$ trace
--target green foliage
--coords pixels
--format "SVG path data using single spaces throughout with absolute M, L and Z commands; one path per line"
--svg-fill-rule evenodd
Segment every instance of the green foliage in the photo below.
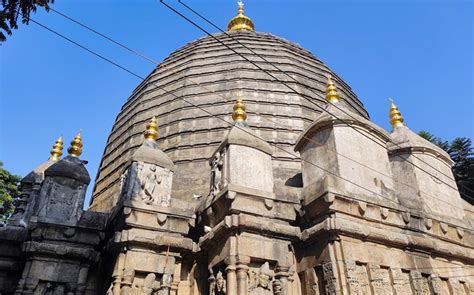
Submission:
M 419 135 L 425 139 L 433 143 L 438 146 L 444 150 L 449 153 L 449 149 L 450 145 L 448 141 L 443 141 L 441 138 L 437 137 L 430 133 L 426 131 L 421 131 L 417 134 Z
M 21 177 L 12 174 L 3 168 L 3 164 L 0 160 L 0 207 L 3 208 L 0 212 L 0 222 L 5 220 L 13 213 L 14 209 L 14 201 L 20 194 L 18 186 Z
M 426 131 L 419 131 L 420 136 L 437 145 L 447 152 L 450 156 L 454 163 L 452 168 L 455 179 L 462 197 L 474 205 L 474 154 L 471 139 L 463 137 L 458 137 L 450 142 L 441 139 Z
M 49 7 L 49 3 L 53 3 L 55 0 L 1 0 L 2 5 L 2 9 L 0 12 L 0 43 L 6 40 L 6 34 L 11 35 L 12 33 L 12 29 L 18 29 L 18 18 L 21 17 L 21 23 L 28 24 L 31 11 L 35 13 L 38 6 L 42 6 L 48 11 Z

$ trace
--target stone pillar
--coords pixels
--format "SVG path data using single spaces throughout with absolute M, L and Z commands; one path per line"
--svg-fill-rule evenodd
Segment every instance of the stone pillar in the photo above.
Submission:
M 237 295 L 237 287 L 236 266 L 236 260 L 234 256 L 228 256 L 225 260 L 226 265 L 227 263 L 226 272 L 226 291 L 227 291 L 226 295 Z
M 237 264 L 236 268 L 237 272 L 237 277 L 238 295 L 247 295 L 248 291 L 248 283 L 247 285 L 248 277 L 248 272 L 249 268 L 248 265 L 250 262 L 250 257 L 246 256 L 238 256 L 237 260 Z
M 128 269 L 127 267 L 124 271 L 122 280 L 121 293 L 119 294 L 124 295 L 130 295 L 131 293 L 131 289 L 134 277 L 135 277 L 135 271 L 132 269 Z
M 285 266 L 277 265 L 276 269 L 275 280 L 279 281 L 281 288 L 281 292 L 278 294 L 284 295 L 288 295 L 289 293 L 288 288 L 289 290 L 289 271 L 290 267 L 289 266 Z
M 173 278 L 171 284 L 170 294 L 172 295 L 176 295 L 178 294 L 178 290 L 181 277 L 181 262 L 176 262 L 174 269 L 173 276 Z
M 160 295 L 169 295 L 170 293 L 173 277 L 169 274 L 164 273 L 163 276 L 161 286 L 158 293 Z
M 122 276 L 120 275 L 116 275 L 112 278 L 114 278 L 113 282 L 112 293 L 114 295 L 120 295 L 120 290 L 121 286 Z

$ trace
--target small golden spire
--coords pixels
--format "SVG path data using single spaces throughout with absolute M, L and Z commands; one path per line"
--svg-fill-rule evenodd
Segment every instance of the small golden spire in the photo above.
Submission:
M 244 10 L 243 6 L 244 6 L 243 2 L 239 0 L 238 3 L 238 15 L 233 18 L 232 18 L 228 24 L 228 31 L 234 31 L 238 30 L 249 31 L 254 31 L 254 25 L 251 19 L 248 17 L 244 15 Z
M 79 157 L 82 153 L 82 149 L 83 145 L 81 131 L 79 131 L 79 132 L 72 141 L 71 140 L 70 146 L 68 149 L 68 154 L 71 156 L 75 157 Z
M 246 112 L 246 108 L 241 97 L 239 95 L 233 108 L 233 112 L 232 117 L 235 123 L 236 122 L 245 122 L 247 118 Z
M 332 80 L 331 75 L 328 74 L 327 77 L 326 96 L 326 100 L 332 103 L 338 103 L 340 99 L 340 96 L 337 90 L 336 86 Z
M 61 135 L 56 141 L 51 150 L 49 160 L 55 161 L 59 160 L 63 153 L 62 151 L 63 149 L 63 140 Z
M 144 131 L 144 136 L 146 140 L 156 141 L 158 139 L 159 131 L 156 117 L 154 115 L 148 123 L 147 122 L 145 133 Z
M 401 113 L 398 108 L 394 103 L 392 99 L 393 98 L 389 98 L 390 102 L 390 109 L 389 114 L 390 122 L 394 130 L 396 127 L 405 126 L 404 121 L 404 119 Z

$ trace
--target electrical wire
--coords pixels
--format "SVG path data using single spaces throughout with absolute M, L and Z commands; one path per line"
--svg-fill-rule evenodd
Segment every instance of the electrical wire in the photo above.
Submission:
M 145 82 L 146 78 L 139 75 L 100 54 L 95 52 L 53 29 L 42 24 L 30 17 L 30 21 L 46 30 L 71 43 L 99 58 L 128 73 Z M 217 116 L 197 105 L 175 94 L 152 82 L 149 82 L 159 89 L 163 90 L 165 93 L 170 95 L 204 112 L 209 115 L 218 119 L 229 125 L 239 129 L 248 134 L 260 140 L 265 141 L 265 140 L 245 128 L 235 125 L 235 124 Z M 399 206 L 412 210 L 416 210 L 418 209 L 403 205 L 387 197 L 360 185 L 331 171 L 307 160 L 301 159 L 301 160 L 335 177 L 343 180 L 355 186 L 389 201 Z M 299 159 L 298 155 L 292 153 L 274 144 L 274 147 Z M 456 225 L 453 226 L 465 229 L 465 230 L 470 232 L 473 230 Z M 368 200 L 357 199 L 358 200 L 370 203 Z
M 122 48 L 127 50 L 136 55 L 157 66 L 161 65 L 158 62 L 142 53 L 127 46 L 122 43 L 115 40 L 102 33 L 91 27 L 55 9 L 51 8 L 52 11 L 65 18 L 96 34 L 117 45 Z M 406 186 L 418 190 L 423 193 L 427 196 L 442 202 L 448 205 L 458 209 L 464 210 L 465 209 L 454 205 L 450 202 L 436 197 L 426 192 L 420 190 L 416 187 L 410 184 L 399 181 L 394 179 L 394 182 L 405 185 Z M 365 164 L 355 160 L 347 156 L 337 152 L 338 151 L 329 150 L 329 151 L 347 159 L 368 169 L 382 175 L 386 177 L 392 178 L 392 176 L 380 171 L 373 168 Z M 220 97 L 226 101 L 230 101 L 225 97 L 217 93 L 214 91 L 190 78 L 183 75 L 183 78 L 190 81 L 194 84 Z M 314 140 L 304 135 L 303 136 L 305 139 L 314 143 L 317 145 L 322 146 L 323 144 Z M 263 117 L 264 121 L 270 122 L 276 126 L 279 124 L 275 123 L 276 122 L 267 118 Z M 163 65 L 163 69 L 168 69 L 168 65 Z M 176 74 L 176 70 L 171 70 L 172 74 Z M 244 45 L 248 49 L 253 51 L 252 49 L 248 48 Z M 202 18 L 202 15 L 197 14 Z M 237 41 L 241 44 L 240 41 L 236 40 Z M 187 6 L 189 9 L 192 9 Z
M 344 120 L 339 118 L 327 110 L 326 110 L 314 102 L 303 96 L 285 82 L 280 80 L 266 70 L 257 65 L 256 63 L 250 60 L 229 46 L 205 29 L 169 5 L 163 0 L 158 0 L 166 7 L 177 14 L 200 30 L 244 59 L 280 83 L 284 85 L 296 94 L 302 97 L 317 107 L 338 119 L 349 127 L 375 143 L 380 145 L 382 145 L 355 128 Z M 192 9 L 188 6 L 182 3 L 183 2 L 179 0 L 177 1 L 194 13 L 208 22 L 241 45 L 246 48 L 266 62 L 276 68 L 282 73 L 288 76 L 296 82 L 299 82 L 273 64 L 269 62 L 264 58 L 260 56 L 251 49 L 250 49 L 221 29 Z M 441 179 L 437 176 L 430 173 L 407 159 L 401 158 L 404 160 L 443 183 L 455 190 L 459 190 L 457 188 L 452 186 Z M 412 156 L 418 159 L 426 164 L 441 174 L 449 178 L 449 176 L 440 171 L 436 168 L 413 155 Z M 358 120 L 337 105 L 330 102 L 332 105 L 352 118 Z M 308 89 L 318 96 L 322 97 L 320 94 L 315 92 L 311 89 Z M 400 145 L 392 141 L 394 145 L 401 147 Z M 394 156 L 401 157 L 398 154 Z

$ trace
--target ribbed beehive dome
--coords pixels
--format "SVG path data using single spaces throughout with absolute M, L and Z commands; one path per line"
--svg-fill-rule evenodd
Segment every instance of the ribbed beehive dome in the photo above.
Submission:
M 157 117 L 160 128 L 159 144 L 163 151 L 174 161 L 176 168 L 173 185 L 173 197 L 191 201 L 194 195 L 206 196 L 209 191 L 210 171 L 209 158 L 231 126 L 220 120 L 220 118 L 232 123 L 232 107 L 239 93 L 246 104 L 249 125 L 256 133 L 273 146 L 278 146 L 293 153 L 294 143 L 305 127 L 313 121 L 325 105 L 324 92 L 328 73 L 332 75 L 341 95 L 343 103 L 364 117 L 368 116 L 362 104 L 347 84 L 312 54 L 298 45 L 270 34 L 251 31 L 234 30 L 224 34 L 217 34 L 213 37 L 231 47 L 297 90 L 297 94 L 244 59 L 213 38 L 207 37 L 193 41 L 170 55 L 136 89 L 122 108 L 111 131 L 100 166 L 93 193 L 92 208 L 99 211 L 109 211 L 118 199 L 119 182 L 125 165 L 133 153 L 142 144 L 145 125 L 153 116 Z M 297 184 L 301 166 L 299 159 L 274 147 L 275 192 L 289 198 L 295 198 L 298 192 Z M 238 44 L 236 40 L 245 45 L 291 76 L 290 78 Z M 200 108 L 186 103 L 182 99 L 188 100 Z M 316 103 L 318 107 L 308 101 Z M 199 108 L 205 109 L 209 114 Z

